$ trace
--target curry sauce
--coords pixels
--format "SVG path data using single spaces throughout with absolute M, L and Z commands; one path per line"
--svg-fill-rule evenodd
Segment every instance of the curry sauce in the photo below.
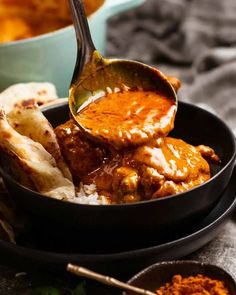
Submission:
M 112 93 L 108 93 L 103 97 L 90 104 L 79 112 L 76 118 L 77 122 L 88 132 L 102 142 L 112 146 L 116 149 L 122 149 L 126 147 L 142 145 L 150 141 L 151 139 L 165 136 L 173 129 L 176 110 L 176 105 L 174 101 L 157 92 L 134 89 L 129 91 L 125 90 Z
M 72 24 L 71 14 L 70 13 L 69 2 L 66 0 L 46 0 L 42 1 L 36 0 L 0 0 L 0 43 L 15 41 L 33 37 L 63 28 Z M 87 16 L 88 16 L 95 12 L 104 2 L 104 0 L 84 0 L 84 4 Z
M 211 148 L 201 145 L 195 147 L 179 139 L 172 138 L 166 136 L 173 127 L 176 110 L 176 103 L 159 93 L 135 89 L 137 90 L 126 90 L 115 93 L 110 93 L 85 107 L 77 115 L 78 120 L 88 133 L 84 133 L 72 120 L 56 128 L 56 134 L 64 156 L 71 170 L 76 183 L 82 182 L 86 184 L 96 184 L 98 193 L 107 197 L 111 204 L 129 203 L 168 196 L 188 190 L 207 181 L 211 176 L 210 163 L 219 163 L 219 158 Z

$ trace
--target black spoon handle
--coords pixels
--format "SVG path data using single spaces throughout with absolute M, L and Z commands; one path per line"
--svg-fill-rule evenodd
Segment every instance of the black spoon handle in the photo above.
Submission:
M 82 0 L 70 0 L 70 4 L 71 8 L 73 21 L 75 28 L 76 35 L 77 41 L 77 59 L 72 81 L 73 85 L 77 80 L 78 82 L 79 77 L 83 71 L 85 65 L 90 61 L 92 57 L 94 52 L 96 49 L 93 43 L 88 23 L 87 18 Z

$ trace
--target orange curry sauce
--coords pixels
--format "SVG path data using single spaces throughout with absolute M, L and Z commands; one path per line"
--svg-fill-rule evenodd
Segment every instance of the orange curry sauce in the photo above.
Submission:
M 110 93 L 90 104 L 77 114 L 77 122 L 87 130 L 93 136 L 99 139 L 106 144 L 111 145 L 116 149 L 120 150 L 131 146 L 138 146 L 146 143 L 153 139 L 165 136 L 174 128 L 174 119 L 176 111 L 176 105 L 174 101 L 163 96 L 155 92 L 138 90 L 130 90 L 116 93 Z
M 37 0 L 0 0 L 0 43 L 3 43 L 20 40 L 33 37 L 63 28 L 72 24 L 70 9 L 68 0 L 45 0 L 41 1 Z M 83 0 L 87 16 L 89 16 L 102 6 L 105 0 Z
M 127 203 L 162 197 L 185 191 L 208 180 L 210 176 L 210 167 L 208 162 L 219 162 L 219 159 L 211 148 L 204 146 L 195 147 L 179 139 L 165 137 L 173 129 L 176 110 L 176 103 L 159 93 L 136 89 L 110 93 L 90 104 L 78 113 L 77 120 L 85 129 L 89 135 L 83 133 L 73 120 L 57 127 L 56 132 L 63 154 L 72 172 L 74 179 L 77 184 L 81 181 L 87 184 L 95 183 L 99 194 L 107 197 L 111 203 Z

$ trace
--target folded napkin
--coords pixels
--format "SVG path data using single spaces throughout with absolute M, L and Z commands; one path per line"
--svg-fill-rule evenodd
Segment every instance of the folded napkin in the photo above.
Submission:
M 183 87 L 179 94 L 180 100 L 189 101 L 216 113 L 227 122 L 236 134 L 236 19 L 236 4 L 234 0 L 146 0 L 145 4 L 140 8 L 114 18 L 110 21 L 108 49 L 107 54 L 111 56 L 118 56 L 142 61 L 156 66 L 168 75 L 175 75 L 183 81 Z

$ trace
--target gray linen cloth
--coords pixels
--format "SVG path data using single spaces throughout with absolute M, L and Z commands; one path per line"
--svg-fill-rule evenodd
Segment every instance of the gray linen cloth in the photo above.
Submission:
M 235 0 L 146 0 L 145 4 L 138 9 L 112 19 L 109 32 L 109 44 L 107 52 L 108 56 L 118 56 L 138 60 L 146 63 L 155 65 L 166 74 L 175 75 L 183 81 L 183 86 L 179 93 L 179 100 L 190 101 L 216 113 L 227 122 L 236 134 L 236 4 Z

